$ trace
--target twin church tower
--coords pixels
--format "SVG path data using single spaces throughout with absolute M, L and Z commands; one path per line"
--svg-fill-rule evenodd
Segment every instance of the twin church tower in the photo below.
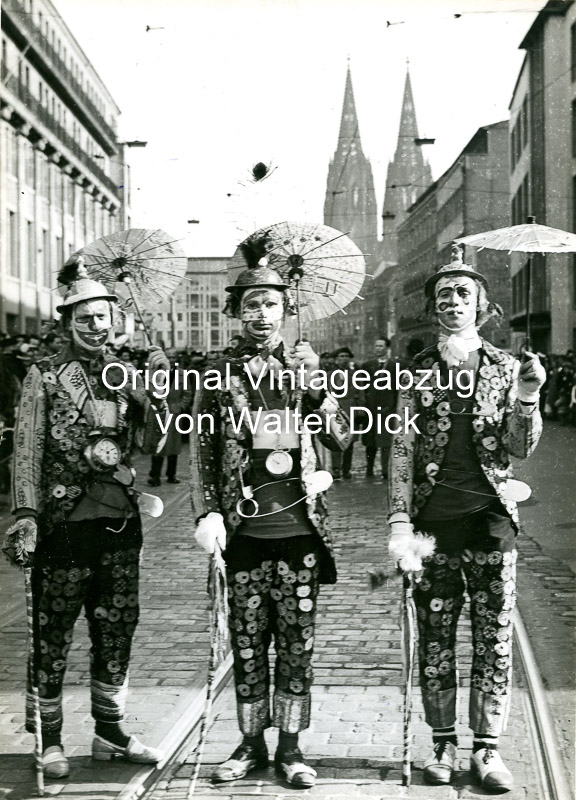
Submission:
M 405 217 L 406 211 L 416 199 L 432 182 L 431 171 L 423 156 L 421 146 L 417 145 L 418 132 L 410 76 L 407 69 L 397 146 L 393 160 L 389 163 L 382 209 L 383 226 L 379 234 L 378 209 L 371 164 L 363 152 L 353 90 L 350 66 L 348 65 L 342 113 L 337 147 L 329 167 L 324 208 L 324 223 L 348 234 L 366 255 L 367 269 L 370 274 L 397 263 L 396 230 Z

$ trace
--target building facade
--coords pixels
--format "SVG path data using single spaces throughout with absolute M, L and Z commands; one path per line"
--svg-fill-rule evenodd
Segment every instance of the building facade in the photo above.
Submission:
M 526 54 L 514 91 L 510 107 L 510 211 L 512 224 L 525 224 L 529 215 L 534 216 L 537 223 L 576 232 L 576 4 L 570 0 L 553 0 L 542 9 L 520 46 Z M 530 303 L 532 348 L 547 353 L 562 353 L 576 345 L 576 255 L 535 254 L 530 258 L 531 290 Z M 525 340 L 528 255 L 513 252 L 509 257 L 512 275 L 512 330 L 513 346 L 519 348 Z
M 240 332 L 241 328 L 239 321 L 228 318 L 222 312 L 226 299 L 225 288 L 228 284 L 227 267 L 230 260 L 228 257 L 189 257 L 186 275 L 170 300 L 163 303 L 159 308 L 154 322 L 155 341 L 163 346 L 179 350 L 198 351 L 205 353 L 213 351 L 219 352 L 228 345 L 231 337 Z
M 450 168 L 418 198 L 408 210 L 408 215 L 398 231 L 398 258 L 402 284 L 394 311 L 395 329 L 390 330 L 395 338 L 395 353 L 404 356 L 410 340 L 419 339 L 426 345 L 432 344 L 436 337 L 432 321 L 424 314 L 424 283 L 437 267 L 450 262 L 452 240 L 468 234 L 506 226 L 509 221 L 508 183 L 509 165 L 508 121 L 504 121 L 479 129 Z M 465 254 L 467 263 L 474 264 L 488 279 L 490 286 L 490 299 L 501 304 L 505 319 L 499 327 L 489 322 L 482 330 L 484 336 L 499 347 L 510 348 L 510 333 L 507 321 L 510 317 L 511 285 L 508 255 L 500 251 L 470 249 Z
M 7 0 L 2 6 L 1 31 L 2 37 L 0 106 L 0 328 L 10 333 L 38 333 L 42 321 L 52 318 L 59 296 L 54 290 L 58 270 L 69 255 L 89 241 L 129 225 L 128 198 L 124 196 L 124 150 L 117 142 L 116 125 L 120 110 L 50 0 Z

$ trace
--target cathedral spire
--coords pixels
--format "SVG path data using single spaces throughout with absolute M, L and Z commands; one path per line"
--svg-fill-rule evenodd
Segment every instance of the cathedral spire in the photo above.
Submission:
M 409 68 L 407 65 L 397 145 L 393 160 L 389 164 L 387 174 L 382 216 L 383 220 L 382 260 L 386 266 L 397 263 L 397 229 L 406 217 L 406 211 L 423 191 L 432 183 L 432 176 L 430 167 L 424 158 L 421 147 L 416 142 L 419 136 Z
M 360 139 L 359 132 L 359 128 L 352 82 L 350 64 L 350 59 L 348 59 L 344 98 L 340 125 L 339 142 L 347 141 L 351 141 L 355 139 Z
M 324 209 L 324 223 L 349 234 L 363 252 L 367 254 L 368 270 L 372 271 L 375 258 L 377 239 L 377 208 L 372 169 L 369 161 L 363 152 L 352 82 L 350 63 L 348 61 L 339 134 L 336 150 L 329 166 Z

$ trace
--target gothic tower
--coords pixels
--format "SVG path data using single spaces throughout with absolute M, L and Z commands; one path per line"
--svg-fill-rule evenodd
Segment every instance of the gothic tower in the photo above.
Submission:
M 350 68 L 348 64 L 343 106 L 337 148 L 329 166 L 324 211 L 324 223 L 350 235 L 352 239 L 366 255 L 367 269 L 371 274 L 377 262 L 376 255 L 377 231 L 377 208 L 372 169 L 369 161 L 363 153 L 356 110 Z
M 381 264 L 384 268 L 397 263 L 397 230 L 406 217 L 406 211 L 432 182 L 431 170 L 422 153 L 422 147 L 415 142 L 419 137 L 409 71 L 407 68 L 397 146 L 393 159 L 389 164 L 387 174 L 382 216 L 383 220 L 383 239 L 381 247 Z

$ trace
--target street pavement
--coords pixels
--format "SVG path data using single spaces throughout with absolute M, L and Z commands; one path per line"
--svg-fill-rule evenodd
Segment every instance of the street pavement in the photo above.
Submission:
M 462 622 L 459 772 L 453 787 L 422 786 L 422 764 L 430 746 L 417 685 L 414 692 L 413 737 L 413 784 L 408 791 L 401 786 L 402 726 L 402 679 L 399 634 L 399 582 L 394 576 L 384 588 L 370 592 L 366 575 L 368 568 L 392 567 L 386 557 L 383 525 L 385 485 L 381 480 L 366 481 L 363 476 L 363 447 L 356 445 L 353 482 L 339 482 L 329 491 L 340 576 L 338 584 L 322 589 L 316 646 L 312 725 L 301 737 L 302 747 L 320 775 L 316 788 L 304 793 L 324 798 L 372 796 L 387 798 L 406 796 L 445 800 L 486 795 L 472 783 L 468 770 L 471 736 L 466 720 L 470 633 L 466 618 Z M 207 559 L 193 542 L 187 486 L 163 485 L 156 491 L 168 504 L 164 516 L 147 524 L 142 579 L 142 613 L 134 644 L 126 727 L 148 743 L 158 745 L 168 735 L 205 680 L 208 638 L 205 586 Z M 570 541 L 574 518 L 573 456 L 576 431 L 547 423 L 544 438 L 532 461 L 520 467 L 520 475 L 528 477 L 535 493 L 524 509 L 519 565 L 520 604 L 554 712 L 567 773 L 573 781 L 574 635 L 574 546 Z M 4 563 L 0 564 L 0 795 L 16 800 L 34 795 L 34 776 L 30 766 L 33 741 L 23 728 L 25 621 L 20 573 Z M 47 793 L 68 798 L 114 798 L 137 772 L 138 766 L 120 762 L 92 763 L 89 755 L 92 729 L 88 698 L 88 643 L 84 620 L 78 623 L 66 681 L 64 742 L 73 769 L 67 781 L 47 783 Z M 228 688 L 215 709 L 196 797 L 230 798 L 256 794 L 277 797 L 296 793 L 269 769 L 241 782 L 214 787 L 207 778 L 214 765 L 228 756 L 238 741 L 232 689 Z M 535 766 L 535 743 L 531 738 L 524 678 L 516 658 L 514 705 L 501 750 L 515 777 L 517 787 L 506 796 L 511 800 L 544 798 Z M 188 791 L 194 754 L 155 790 L 153 800 L 184 800 Z M 138 458 L 140 484 L 144 489 L 147 460 Z M 276 731 L 269 731 L 269 748 L 274 753 Z M 185 477 L 185 457 L 181 457 L 181 478 Z

